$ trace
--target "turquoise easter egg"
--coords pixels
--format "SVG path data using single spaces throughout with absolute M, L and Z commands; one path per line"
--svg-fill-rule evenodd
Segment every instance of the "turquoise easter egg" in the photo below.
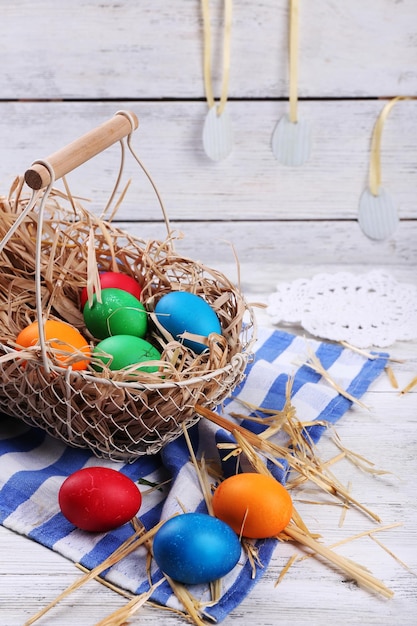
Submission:
M 176 339 L 196 353 L 199 354 L 206 350 L 207 346 L 200 342 L 183 338 L 181 335 L 185 332 L 207 337 L 212 333 L 222 334 L 220 322 L 215 312 L 207 302 L 200 296 L 188 292 L 174 291 L 166 294 L 157 302 L 154 311 L 160 324 Z

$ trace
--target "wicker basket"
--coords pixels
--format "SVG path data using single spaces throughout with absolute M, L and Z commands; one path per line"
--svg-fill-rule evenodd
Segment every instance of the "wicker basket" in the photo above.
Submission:
M 199 419 L 194 408 L 197 403 L 211 409 L 220 404 L 242 380 L 255 338 L 253 313 L 240 292 L 222 273 L 176 254 L 171 235 L 164 241 L 147 241 L 136 238 L 88 211 L 71 197 L 66 197 L 54 187 L 55 180 L 111 144 L 130 134 L 136 126 L 136 118 L 130 113 L 119 112 L 107 123 L 79 140 L 43 161 L 36 162 L 25 174 L 26 183 L 33 189 L 31 196 L 25 196 L 23 178 L 17 178 L 8 197 L 0 198 L 0 374 L 2 382 L 0 393 L 0 410 L 42 429 L 72 446 L 90 449 L 96 456 L 125 462 L 132 461 L 142 455 L 155 453 Z M 86 331 L 79 303 L 79 295 L 89 273 L 98 269 L 124 272 L 138 279 L 142 285 L 141 298 L 152 320 L 149 340 L 156 344 L 162 354 L 160 371 L 153 373 L 112 372 L 106 369 L 98 374 L 92 367 L 82 372 L 60 366 L 53 348 L 44 338 L 40 322 L 39 346 L 21 350 L 15 343 L 18 332 L 34 320 L 59 319 L 76 326 L 93 344 L 94 339 Z M 196 355 L 158 329 L 152 311 L 159 297 L 172 290 L 185 290 L 203 296 L 216 312 L 222 326 L 222 335 L 209 336 L 207 352 Z

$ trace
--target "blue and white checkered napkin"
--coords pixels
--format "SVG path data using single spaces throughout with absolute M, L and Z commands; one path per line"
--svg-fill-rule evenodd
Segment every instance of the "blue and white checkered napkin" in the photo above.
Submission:
M 60 513 L 57 496 L 61 484 L 66 477 L 82 467 L 97 465 L 115 468 L 139 483 L 142 491 L 149 490 L 145 482 L 161 484 L 170 479 L 163 487 L 144 494 L 142 506 L 139 515 L 146 528 L 151 528 L 158 522 L 185 507 L 190 511 L 205 511 L 205 504 L 193 466 L 189 461 L 189 450 L 182 437 L 167 446 L 161 454 L 143 457 L 131 464 L 121 464 L 96 458 L 89 451 L 70 448 L 37 429 L 29 428 L 19 421 L 0 416 L 0 523 L 89 568 L 95 567 L 133 533 L 130 524 L 105 534 L 92 534 L 74 528 Z M 320 375 L 301 363 L 307 359 L 308 351 L 312 351 L 338 384 L 356 398 L 360 398 L 385 367 L 387 355 L 380 355 L 372 360 L 338 345 L 309 340 L 285 332 L 261 328 L 258 333 L 255 359 L 248 366 L 246 379 L 235 392 L 234 397 L 265 408 L 283 409 L 286 384 L 289 376 L 293 377 L 292 401 L 301 421 L 319 420 L 334 423 L 351 407 L 351 401 L 340 395 Z M 276 544 L 274 539 L 256 542 L 263 568 L 259 568 L 254 579 L 251 565 L 242 554 L 241 562 L 222 581 L 222 595 L 217 603 L 205 611 L 219 622 L 241 602 L 265 570 Z M 149 590 L 145 549 L 140 549 L 107 571 L 106 578 L 135 594 Z M 217 443 L 231 441 L 230 435 L 203 419 L 189 431 L 196 455 L 220 461 Z M 165 605 L 182 609 L 165 581 L 155 591 L 151 599 Z M 223 407 L 224 415 L 234 411 L 242 413 L 242 403 L 230 398 Z M 210 601 L 209 586 L 193 586 L 191 592 L 200 599 Z M 316 443 L 323 432 L 324 426 L 312 426 L 309 434 Z M 242 421 L 248 429 L 259 431 L 263 427 L 250 421 Z M 161 573 L 153 563 L 152 578 L 155 584 L 161 577 Z M 236 470 L 229 461 L 223 467 L 225 475 Z M 284 484 L 286 475 L 285 467 L 277 477 Z

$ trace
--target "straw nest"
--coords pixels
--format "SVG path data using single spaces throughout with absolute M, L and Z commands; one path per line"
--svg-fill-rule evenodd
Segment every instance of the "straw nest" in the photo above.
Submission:
M 55 437 L 75 447 L 89 448 L 96 456 L 129 462 L 144 454 L 155 453 L 165 444 L 183 433 L 183 424 L 187 427 L 199 419 L 194 409 L 196 403 L 213 409 L 242 381 L 254 338 L 253 317 L 239 290 L 221 273 L 175 253 L 171 237 L 164 241 L 145 241 L 135 237 L 86 210 L 81 203 L 53 189 L 45 203 L 45 216 L 42 221 L 40 254 L 36 254 L 36 240 L 40 213 L 36 208 L 27 215 L 0 253 L 0 373 L 1 377 L 0 410 L 46 431 Z M 37 319 L 35 268 L 37 256 L 40 269 L 40 287 L 43 319 L 59 319 L 74 325 L 94 346 L 94 339 L 86 330 L 79 302 L 80 290 L 101 271 L 119 271 L 135 277 L 142 285 L 141 298 L 150 318 L 148 339 L 163 353 L 156 373 L 103 370 L 98 374 L 91 365 L 84 372 L 60 367 L 53 347 L 46 343 L 44 354 L 39 345 L 24 349 L 18 348 L 15 341 L 20 330 Z M 210 335 L 206 352 L 198 356 L 159 330 L 151 313 L 160 296 L 172 290 L 184 290 L 203 296 L 219 316 L 223 335 Z M 21 185 L 16 183 L 8 197 L 0 197 L 0 242 L 7 235 L 29 201 L 20 194 Z

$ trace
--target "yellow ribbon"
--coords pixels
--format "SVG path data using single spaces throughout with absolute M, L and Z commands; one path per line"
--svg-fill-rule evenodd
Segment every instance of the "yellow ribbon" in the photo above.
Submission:
M 384 124 L 390 112 L 397 102 L 401 100 L 413 100 L 417 99 L 417 96 L 397 96 L 388 102 L 384 107 L 375 124 L 372 137 L 371 148 L 369 174 L 369 187 L 373 196 L 378 196 L 381 183 L 381 160 L 380 156 L 382 135 Z
M 298 121 L 297 113 L 298 97 L 297 82 L 298 84 L 298 42 L 299 38 L 298 23 L 298 0 L 290 0 L 289 25 L 289 94 L 290 112 L 289 116 L 290 122 L 295 123 Z
M 227 101 L 230 72 L 231 29 L 233 4 L 232 0 L 224 0 L 224 26 L 223 49 L 223 75 L 220 102 L 217 108 L 217 115 L 221 115 L 226 105 Z M 204 34 L 204 57 L 203 61 L 205 93 L 209 108 L 212 108 L 215 104 L 215 100 L 213 94 L 211 64 L 211 34 L 210 13 L 209 0 L 201 0 L 202 7 Z

